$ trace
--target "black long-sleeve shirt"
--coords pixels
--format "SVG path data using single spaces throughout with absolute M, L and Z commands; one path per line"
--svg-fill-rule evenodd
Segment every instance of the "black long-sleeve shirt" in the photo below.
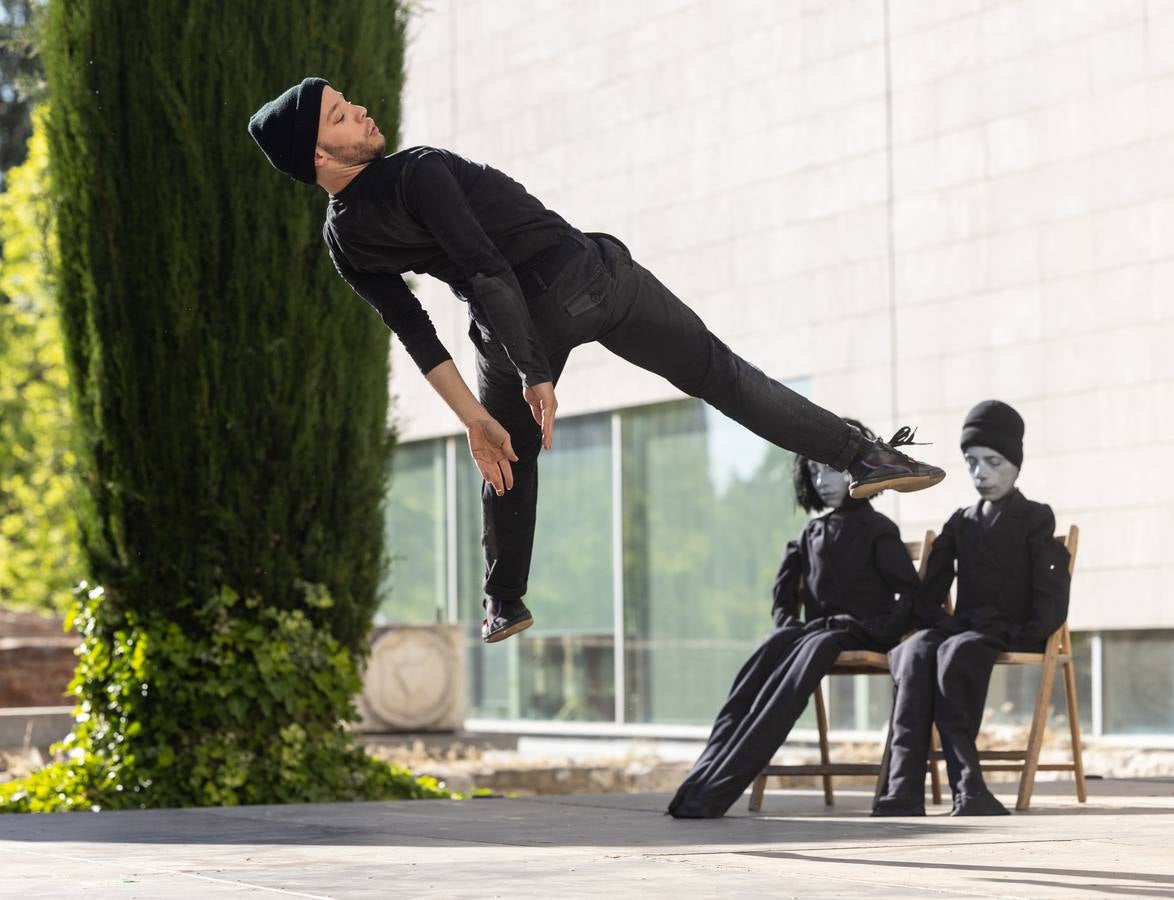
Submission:
M 953 629 L 973 629 L 991 635 L 1016 649 L 1037 650 L 1067 618 L 1070 583 L 1068 552 L 1054 538 L 1055 518 L 1050 506 L 1029 500 L 1016 490 L 991 526 L 985 527 L 981 520 L 981 503 L 957 510 L 943 526 L 941 534 L 936 538 L 927 565 L 926 578 L 916 615 L 921 624 Z M 953 616 L 947 617 L 943 608 L 956 575 L 957 599 Z
M 439 339 L 430 318 L 402 279 L 405 272 L 428 274 L 447 283 L 460 299 L 470 301 L 473 317 L 500 341 L 526 386 L 551 380 L 549 364 L 541 347 L 513 269 L 554 248 L 572 227 L 502 172 L 441 149 L 420 146 L 404 149 L 369 164 L 343 189 L 331 197 L 322 234 L 339 274 L 376 310 L 424 374 L 451 357 Z
M 774 583 L 772 613 L 778 626 L 798 621 L 801 604 L 805 609 L 805 621 L 844 615 L 879 649 L 886 649 L 896 643 L 908 626 L 915 596 L 920 588 L 919 578 L 895 523 L 877 511 L 867 501 L 848 501 L 846 505 L 808 522 L 797 541 L 789 542 Z

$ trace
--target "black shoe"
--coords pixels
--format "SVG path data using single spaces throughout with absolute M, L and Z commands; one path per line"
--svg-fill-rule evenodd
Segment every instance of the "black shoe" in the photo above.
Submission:
M 487 599 L 482 602 L 487 614 L 482 623 L 481 634 L 484 643 L 492 643 L 501 641 L 530 627 L 533 623 L 533 616 L 521 600 L 496 601 L 491 599 Z
M 922 817 L 926 815 L 924 801 L 919 801 L 900 798 L 880 798 L 875 803 L 870 817 Z
M 985 790 L 978 794 L 972 795 L 961 794 L 957 795 L 951 816 L 997 816 L 1010 815 L 1010 813 L 994 795 Z
M 945 473 L 942 469 L 915 460 L 895 448 L 899 446 L 914 445 L 915 431 L 903 426 L 888 442 L 877 440 L 866 446 L 862 453 L 850 464 L 848 470 L 853 479 L 848 491 L 853 499 L 867 499 L 885 490 L 891 489 L 901 492 L 913 492 L 933 486 L 945 478 Z

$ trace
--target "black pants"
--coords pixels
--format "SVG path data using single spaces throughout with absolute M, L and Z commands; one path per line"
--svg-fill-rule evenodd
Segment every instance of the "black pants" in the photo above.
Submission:
M 570 261 L 547 291 L 528 301 L 529 310 L 545 348 L 556 384 L 572 348 L 595 340 L 620 357 L 666 378 L 684 393 L 701 399 L 773 444 L 844 470 L 857 454 L 863 439 L 836 415 L 808 401 L 736 355 L 708 330 L 700 318 L 631 257 L 620 242 L 602 236 L 583 239 L 583 252 Z M 526 593 L 534 534 L 538 484 L 537 463 L 542 437 L 522 396 L 521 380 L 502 347 L 485 327 L 474 321 L 469 330 L 477 351 L 477 377 L 480 400 L 490 414 L 506 428 L 519 461 L 513 464 L 514 487 L 499 497 L 488 484 L 483 485 L 483 543 L 486 559 L 485 595 L 498 600 L 519 599 Z
M 966 630 L 956 632 L 949 627 L 925 629 L 911 636 L 888 653 L 895 686 L 889 776 L 881 797 L 912 804 L 924 803 L 924 789 L 932 725 L 937 725 L 952 793 L 973 796 L 985 790 L 976 743 L 993 666 L 1005 643 L 980 631 Z
M 670 803 L 668 812 L 679 817 L 720 817 L 738 799 L 786 739 L 820 681 L 831 670 L 841 650 L 866 649 L 865 642 L 847 630 L 809 630 L 794 626 L 775 630 L 764 639 L 740 671 L 715 723 L 706 746 Z

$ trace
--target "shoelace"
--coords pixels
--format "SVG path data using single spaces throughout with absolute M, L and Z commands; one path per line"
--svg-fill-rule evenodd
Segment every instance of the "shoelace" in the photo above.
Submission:
M 911 457 L 895 448 L 902 446 L 925 446 L 932 442 L 916 442 L 914 439 L 916 435 L 917 428 L 910 429 L 908 426 L 902 426 L 892 437 L 888 442 L 881 442 L 898 454 L 908 460 L 913 461 Z
M 921 446 L 928 445 L 929 442 L 916 442 L 914 439 L 916 435 L 917 428 L 910 429 L 908 426 L 902 426 L 886 443 L 893 448 L 912 445 Z

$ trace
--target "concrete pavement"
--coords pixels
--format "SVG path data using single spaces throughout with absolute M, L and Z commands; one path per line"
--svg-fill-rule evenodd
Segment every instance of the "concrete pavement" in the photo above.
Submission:
M 866 894 L 871 898 L 968 897 L 1174 897 L 1174 780 L 1089 782 L 1090 803 L 1077 806 L 1068 783 L 1041 783 L 1031 812 L 998 819 L 953 819 L 937 811 L 925 819 L 873 820 L 866 817 L 870 797 L 865 791 L 838 791 L 836 807 L 827 809 L 816 791 L 769 792 L 762 814 L 748 815 L 745 799 L 722 821 L 676 821 L 661 814 L 668 796 L 655 794 L 198 809 L 44 816 L 0 816 L 0 896 L 7 898 L 202 898 L 279 896 L 320 898 L 529 897 L 840 897 Z

